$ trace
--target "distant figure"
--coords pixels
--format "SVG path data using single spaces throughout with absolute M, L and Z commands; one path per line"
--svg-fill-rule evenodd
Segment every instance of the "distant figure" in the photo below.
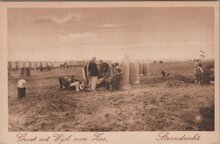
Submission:
M 65 62 L 64 64 L 60 64 L 60 68 L 63 69 L 68 68 L 68 64 Z
M 46 68 L 47 71 L 50 71 L 51 70 L 51 66 L 48 65 Z
M 96 61 L 96 57 L 93 57 L 91 61 L 89 62 L 88 66 L 88 70 L 90 77 L 89 82 L 89 86 L 90 90 L 95 91 L 96 89 L 97 80 L 99 73 L 97 65 L 95 61 Z
M 161 73 L 162 77 L 165 77 L 166 76 L 166 72 L 162 70 Z
M 194 72 L 194 74 L 196 78 L 195 83 L 196 84 L 201 84 L 201 82 L 203 74 L 203 70 L 201 66 L 201 63 L 200 63 L 195 67 Z
M 39 68 L 42 73 L 43 69 L 43 68 L 41 64 Z

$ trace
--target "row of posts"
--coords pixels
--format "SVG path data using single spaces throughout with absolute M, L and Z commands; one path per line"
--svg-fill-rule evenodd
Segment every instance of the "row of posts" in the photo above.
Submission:
M 140 76 L 145 76 L 150 74 L 150 70 L 149 63 L 139 62 L 131 62 L 124 60 L 121 64 L 120 66 L 124 74 L 124 85 L 131 84 L 136 84 L 140 83 Z M 20 69 L 20 75 L 23 76 L 30 76 L 31 74 L 31 69 L 36 69 L 40 67 L 45 67 L 50 66 L 51 68 L 55 68 L 61 66 L 59 65 L 65 63 L 63 62 L 10 62 L 9 65 L 9 71 L 12 70 Z M 71 63 L 69 62 L 66 64 L 71 65 L 77 64 L 75 63 Z
M 36 62 L 20 61 L 11 61 L 9 62 L 8 63 L 8 69 L 11 70 L 17 70 L 21 68 L 27 68 L 27 67 L 32 69 L 36 69 L 40 67 L 48 67 L 48 66 L 52 68 L 59 68 L 60 66 L 61 65 L 65 63 L 69 66 L 80 66 L 85 64 L 87 62 L 83 61 L 75 61 L 59 62 Z
M 150 75 L 150 66 L 148 62 L 144 63 L 140 62 L 133 62 L 123 61 L 120 66 L 123 72 L 123 76 L 124 76 L 123 80 L 123 84 L 125 87 L 129 85 L 130 84 L 139 84 L 140 82 L 140 78 L 141 76 L 145 76 Z
M 82 66 L 87 62 L 83 61 L 65 61 L 61 62 L 53 61 L 38 61 L 33 62 L 27 61 L 9 61 L 8 64 L 8 75 L 9 73 L 9 76 L 11 71 L 15 71 L 19 70 L 20 72 L 20 76 L 30 76 L 31 74 L 31 70 L 35 70 L 39 69 L 41 71 L 47 71 L 53 69 L 59 68 L 62 69 L 66 69 L 66 68 L 70 69 L 77 66 Z M 65 66 L 62 66 L 63 65 Z

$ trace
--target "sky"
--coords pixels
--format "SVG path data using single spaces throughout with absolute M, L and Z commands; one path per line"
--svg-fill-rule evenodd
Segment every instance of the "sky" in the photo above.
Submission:
M 210 7 L 203 8 L 193 7 L 178 7 L 174 8 L 168 7 L 164 8 L 158 7 L 148 7 L 130 8 L 132 7 L 118 8 L 113 8 L 12 8 L 8 9 L 8 56 L 9 60 L 32 60 L 30 61 L 43 60 L 51 61 L 58 60 L 87 60 L 95 56 L 99 59 L 117 60 L 123 58 L 126 54 L 132 59 L 144 60 L 145 59 L 153 59 L 157 60 L 162 59 L 190 59 L 199 58 L 201 50 L 205 51 L 206 58 L 214 58 L 214 10 Z

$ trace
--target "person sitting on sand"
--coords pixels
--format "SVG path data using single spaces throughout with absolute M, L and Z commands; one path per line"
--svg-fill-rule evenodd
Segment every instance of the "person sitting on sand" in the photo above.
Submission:
M 107 74 L 108 76 L 109 72 L 111 69 L 108 63 L 104 62 L 105 61 L 100 60 L 99 69 L 99 74 L 98 78 L 104 78 Z
M 203 74 L 203 70 L 201 66 L 202 66 L 200 62 L 195 68 L 194 71 L 194 75 L 196 78 L 195 83 L 197 84 L 201 84 L 201 82 Z
M 112 69 L 112 67 L 108 67 L 110 68 L 110 72 L 109 70 L 108 74 L 106 74 L 104 78 L 101 82 L 97 84 L 97 88 L 104 87 L 105 87 L 109 90 L 114 91 L 114 90 L 118 90 L 122 87 L 123 79 L 123 75 L 121 70 L 117 65 L 114 70 L 112 71 L 114 71 L 113 74 L 111 73 Z
M 97 83 L 96 88 L 104 87 L 108 86 L 107 85 L 106 81 L 111 77 L 112 73 L 112 68 L 110 64 L 103 62 L 101 64 L 100 62 L 99 69 L 99 74 L 98 78 L 99 78 Z
M 78 80 L 72 75 L 73 76 L 67 77 L 69 76 L 61 77 L 58 78 L 60 86 L 60 90 L 70 90 L 81 91 L 85 90 L 84 84 Z
M 117 90 L 118 90 L 122 87 L 123 83 L 123 74 L 121 70 L 117 65 L 114 70 L 113 76 L 109 79 L 107 81 L 107 89 L 112 91 Z

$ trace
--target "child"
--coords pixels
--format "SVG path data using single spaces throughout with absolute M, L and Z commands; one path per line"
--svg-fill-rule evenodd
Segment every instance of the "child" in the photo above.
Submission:
M 18 96 L 17 96 L 19 99 L 23 97 L 25 97 L 26 89 L 26 80 L 22 79 L 20 79 L 17 84 L 18 90 Z
M 195 67 L 194 72 L 194 74 L 196 78 L 195 84 L 196 83 L 197 84 L 201 84 L 201 82 L 203 74 L 203 69 L 201 68 L 201 64 L 200 63 Z

